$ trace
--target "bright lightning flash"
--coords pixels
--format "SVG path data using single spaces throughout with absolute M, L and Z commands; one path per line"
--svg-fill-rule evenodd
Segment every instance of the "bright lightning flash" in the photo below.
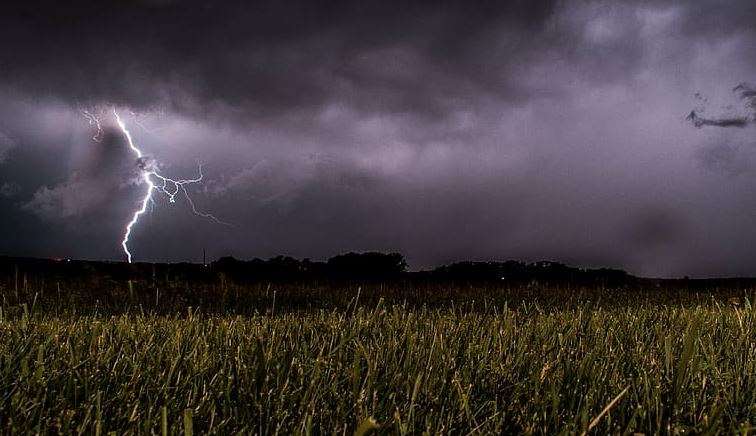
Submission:
M 210 219 L 220 224 L 229 225 L 210 214 L 204 213 L 198 211 L 186 188 L 188 184 L 200 183 L 203 179 L 202 166 L 198 164 L 198 177 L 191 179 L 172 179 L 159 174 L 157 163 L 145 156 L 143 152 L 136 146 L 130 133 L 126 126 L 114 108 L 115 121 L 126 138 L 129 146 L 136 156 L 142 173 L 142 180 L 147 186 L 140 208 L 135 211 L 125 230 L 121 245 L 129 263 L 132 263 L 132 255 L 128 246 L 133 227 L 138 223 L 139 219 L 147 210 L 149 204 L 154 203 L 153 192 L 156 191 L 165 195 L 171 203 L 175 203 L 176 196 L 181 192 L 187 200 L 194 214 Z M 90 114 L 86 113 L 91 123 L 96 124 L 99 132 L 100 126 L 96 118 Z

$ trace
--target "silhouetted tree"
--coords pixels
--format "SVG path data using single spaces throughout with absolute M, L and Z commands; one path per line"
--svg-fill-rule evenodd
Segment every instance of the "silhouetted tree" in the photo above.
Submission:
M 328 267 L 328 272 L 331 277 L 344 279 L 361 280 L 393 280 L 399 278 L 406 270 L 407 264 L 402 254 L 396 253 L 385 254 L 376 252 L 358 253 L 352 253 L 336 256 L 329 259 L 327 263 Z

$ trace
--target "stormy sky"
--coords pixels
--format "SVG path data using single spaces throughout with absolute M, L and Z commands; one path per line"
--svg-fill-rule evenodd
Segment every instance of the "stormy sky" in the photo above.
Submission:
M 0 255 L 124 260 L 120 243 L 124 229 L 145 193 L 140 165 L 113 117 L 117 110 L 138 145 L 164 175 L 178 179 L 195 178 L 201 162 L 204 182 L 186 186 L 197 208 L 230 223 L 224 226 L 192 213 L 191 205 L 179 196 L 173 204 L 159 194 L 134 229 L 129 245 L 136 261 L 199 261 L 205 248 L 210 258 L 226 255 L 244 258 L 284 255 L 322 259 L 347 251 L 400 251 L 414 270 L 459 260 L 553 260 L 584 267 L 618 267 L 645 276 L 711 276 L 756 275 L 756 3 L 750 0 L 636 1 L 323 1 L 220 1 L 198 0 L 106 1 L 5 0 L 0 11 Z M 84 112 L 95 113 L 104 130 L 98 135 Z

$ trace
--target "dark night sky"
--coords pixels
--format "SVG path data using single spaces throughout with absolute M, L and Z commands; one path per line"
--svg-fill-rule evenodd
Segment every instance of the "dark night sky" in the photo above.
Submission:
M 144 191 L 137 163 L 111 113 L 116 108 L 141 148 L 159 163 L 162 174 L 177 178 L 195 177 L 199 160 L 203 165 L 205 183 L 188 186 L 197 207 L 232 224 L 224 227 L 194 214 L 181 198 L 173 205 L 161 196 L 135 228 L 130 247 L 137 261 L 199 261 L 204 247 L 210 256 L 268 257 L 280 254 L 321 259 L 347 251 L 401 251 L 414 270 L 457 260 L 550 259 L 581 266 L 609 266 L 651 276 L 756 275 L 756 136 L 753 88 L 734 86 L 756 81 L 756 2 L 747 0 L 637 1 L 322 1 L 276 2 L 188 0 L 118 1 L 3 0 L 0 13 L 0 254 L 123 260 L 119 240 Z M 104 129 L 103 141 L 97 142 L 82 109 L 99 113 Z

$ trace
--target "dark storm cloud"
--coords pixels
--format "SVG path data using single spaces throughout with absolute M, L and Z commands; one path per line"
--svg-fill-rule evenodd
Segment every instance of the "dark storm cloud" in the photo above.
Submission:
M 116 129 L 99 145 L 80 108 L 97 108 L 106 125 L 117 108 L 137 141 L 167 176 L 181 178 L 196 175 L 196 160 L 204 163 L 205 183 L 189 187 L 197 206 L 234 225 L 220 226 L 191 214 L 188 203 L 158 198 L 153 213 L 146 214 L 132 237 L 137 260 L 195 260 L 205 247 L 210 255 L 327 257 L 348 250 L 404 251 L 414 268 L 462 259 L 518 258 L 526 260 L 553 259 L 589 266 L 614 266 L 654 275 L 756 273 L 750 261 L 756 253 L 751 200 L 756 181 L 751 129 L 696 129 L 684 120 L 694 92 L 711 95 L 711 101 L 732 100 L 732 85 L 754 78 L 755 3 L 745 0 L 723 3 L 715 0 L 679 1 L 382 1 L 72 1 L 12 0 L 0 2 L 0 210 L 0 253 L 119 259 L 122 231 L 145 188 L 133 183 L 140 166 Z M 746 86 L 736 90 L 747 112 L 730 113 L 713 104 L 694 114 L 701 126 L 752 122 L 754 89 Z
M 738 1 L 725 3 L 718 0 L 700 0 L 690 1 L 668 0 L 621 0 L 622 2 L 636 6 L 651 6 L 662 9 L 676 9 L 681 15 L 681 19 L 678 24 L 679 28 L 685 32 L 686 36 L 690 36 L 710 38 L 712 35 L 733 34 L 745 32 L 752 33 L 756 32 L 753 25 L 756 14 L 756 3 L 745 1 Z
M 696 1 L 686 8 L 686 19 L 684 23 L 684 28 L 688 33 L 707 37 L 713 34 L 733 34 L 746 32 L 753 34 L 756 30 L 753 25 L 756 18 L 756 3 L 743 1 L 732 3 L 725 3 L 715 0 Z
M 752 113 L 746 116 L 716 118 L 716 117 L 709 118 L 699 116 L 696 110 L 691 111 L 686 119 L 690 120 L 696 128 L 700 128 L 706 126 L 743 128 L 753 124 L 756 125 L 756 88 L 746 83 L 741 83 L 732 90 L 740 95 L 740 99 L 745 103 L 746 109 Z
M 99 2 L 63 1 L 7 1 L 0 5 L 0 52 L 5 53 L 0 70 L 0 83 L 42 97 L 48 96 L 86 103 L 103 101 L 135 107 L 165 106 L 206 115 L 223 108 L 262 115 L 291 110 L 306 110 L 336 100 L 367 111 L 403 111 L 429 115 L 445 113 L 449 105 L 460 104 L 473 89 L 516 93 L 496 65 L 510 62 L 530 42 L 528 36 L 542 28 L 554 10 L 556 1 L 529 2 L 520 0 L 475 2 L 323 1 L 262 2 L 236 1 Z M 502 48 L 491 30 L 506 28 L 513 36 Z
M 691 121 L 695 127 L 700 128 L 706 126 L 723 127 L 727 128 L 728 127 L 743 128 L 749 125 L 752 122 L 747 118 L 743 117 L 735 118 L 703 118 L 697 115 L 696 111 L 692 111 L 688 116 L 687 119 Z
M 22 209 L 29 211 L 50 222 L 58 223 L 66 219 L 91 215 L 95 211 L 108 206 L 109 200 L 130 185 L 134 185 L 139 176 L 134 169 L 133 159 L 129 155 L 124 139 L 118 130 L 109 127 L 104 130 L 102 139 L 94 149 L 94 153 L 89 153 L 86 160 L 79 163 L 67 179 L 63 182 L 51 187 L 45 186 L 40 187 L 29 201 L 22 205 Z

